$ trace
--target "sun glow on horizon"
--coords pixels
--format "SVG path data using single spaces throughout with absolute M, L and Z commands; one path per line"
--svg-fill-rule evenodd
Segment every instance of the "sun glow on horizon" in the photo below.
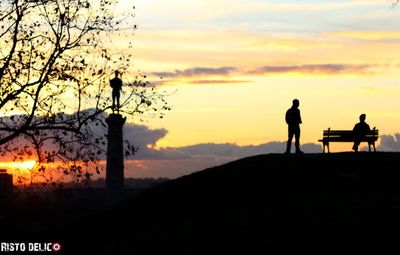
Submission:
M 0 168 L 3 169 L 7 170 L 7 173 L 13 175 L 13 180 L 14 184 L 18 184 L 18 179 L 22 177 L 24 179 L 29 179 L 30 176 L 32 171 L 38 163 L 34 160 L 25 160 L 23 161 L 10 161 L 0 162 Z
M 4 168 L 8 170 L 17 170 L 15 169 L 22 170 L 32 170 L 37 164 L 38 163 L 34 160 L 27 160 L 23 161 L 19 161 L 5 162 L 0 162 L 0 168 Z

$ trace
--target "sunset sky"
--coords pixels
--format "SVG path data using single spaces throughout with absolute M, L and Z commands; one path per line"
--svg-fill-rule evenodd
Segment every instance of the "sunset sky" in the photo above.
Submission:
M 389 0 L 343 0 L 339 1 L 297 0 L 166 0 L 122 0 L 119 5 L 121 10 L 135 6 L 136 17 L 132 21 L 139 26 L 132 39 L 134 43 L 131 53 L 135 56 L 135 68 L 148 75 L 148 79 L 161 89 L 172 92 L 168 100 L 173 109 L 162 119 L 149 119 L 144 123 L 132 123 L 126 126 L 125 136 L 140 147 L 138 155 L 126 163 L 126 175 L 134 177 L 157 176 L 175 177 L 241 157 L 260 153 L 283 152 L 287 134 L 287 128 L 283 116 L 294 98 L 298 98 L 303 121 L 301 142 L 310 144 L 310 152 L 321 151 L 318 142 L 324 129 L 352 129 L 361 113 L 367 113 L 367 122 L 372 128 L 376 126 L 384 137 L 381 150 L 396 150 L 400 147 L 399 136 L 395 136 L 400 130 L 400 88 L 399 84 L 400 64 L 400 6 L 393 8 Z M 333 151 L 350 151 L 351 144 L 333 144 Z
M 208 142 L 218 143 L 259 144 L 268 141 L 283 141 L 286 137 L 286 127 L 283 117 L 293 98 L 299 98 L 303 121 L 301 142 L 317 142 L 325 128 L 351 129 L 361 113 L 366 113 L 368 123 L 379 128 L 382 134 L 392 134 L 399 131 L 400 88 L 398 84 L 400 57 L 400 10 L 391 8 L 390 2 L 385 0 L 343 1 L 239 1 L 211 0 L 193 1 L 189 0 L 157 1 L 139 0 L 135 2 L 137 16 L 135 21 L 139 28 L 134 37 L 137 68 L 152 75 L 155 82 L 162 75 L 164 89 L 177 90 L 169 100 L 174 109 L 164 120 L 148 122 L 151 127 L 168 129 L 168 134 L 156 145 L 173 147 Z
M 166 147 L 179 147 L 204 143 L 220 144 L 231 143 L 239 147 L 285 141 L 288 132 L 283 116 L 294 98 L 298 98 L 303 119 L 301 143 L 318 143 L 324 129 L 352 129 L 361 113 L 366 113 L 369 126 L 379 128 L 380 134 L 393 135 L 400 131 L 400 88 L 399 84 L 400 58 L 400 8 L 392 8 L 391 1 L 381 0 L 307 1 L 225 0 L 178 0 L 160 1 L 136 0 L 136 15 L 135 22 L 139 28 L 134 37 L 135 66 L 147 74 L 165 90 L 176 91 L 168 100 L 174 109 L 163 120 L 151 120 L 144 124 L 154 129 L 166 129 L 166 135 L 156 141 L 157 148 Z M 334 145 L 333 150 L 351 150 L 350 144 Z

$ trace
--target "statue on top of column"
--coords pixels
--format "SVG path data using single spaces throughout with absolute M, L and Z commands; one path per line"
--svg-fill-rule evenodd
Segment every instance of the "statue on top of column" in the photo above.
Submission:
M 110 85 L 112 88 L 112 109 L 114 113 L 116 111 L 119 115 L 120 103 L 120 93 L 122 89 L 122 81 L 119 77 L 119 73 L 120 74 L 118 70 L 115 71 L 115 76 L 114 78 L 110 80 Z

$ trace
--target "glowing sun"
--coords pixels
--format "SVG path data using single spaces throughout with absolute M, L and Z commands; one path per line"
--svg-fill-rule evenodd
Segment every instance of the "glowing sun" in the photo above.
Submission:
M 27 160 L 29 161 L 17 162 L 12 162 L 11 164 L 13 168 L 18 169 L 31 170 L 37 163 L 36 161 L 32 160 Z

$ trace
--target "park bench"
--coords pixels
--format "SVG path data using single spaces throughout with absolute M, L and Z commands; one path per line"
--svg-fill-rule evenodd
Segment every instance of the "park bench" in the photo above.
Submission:
M 330 152 L 329 143 L 332 142 L 354 142 L 353 130 L 332 130 L 329 128 L 328 130 L 324 130 L 323 133 L 323 138 L 318 141 L 323 143 L 323 151 L 325 154 L 325 148 L 326 146 L 328 150 L 328 154 Z M 374 150 L 374 152 L 376 152 L 375 143 L 378 139 L 378 131 L 374 126 L 374 129 L 373 129 L 366 134 L 361 140 L 361 142 L 368 142 L 369 150 L 370 153 L 371 151 L 371 145 L 373 146 Z

